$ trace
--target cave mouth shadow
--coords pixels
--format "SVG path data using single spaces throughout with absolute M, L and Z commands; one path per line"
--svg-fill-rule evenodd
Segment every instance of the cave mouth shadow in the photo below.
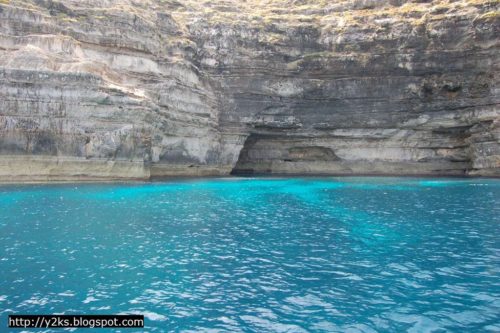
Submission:
M 341 158 L 336 155 L 332 148 L 327 146 L 301 143 L 295 140 L 277 135 L 267 135 L 252 133 L 246 138 L 236 163 L 230 173 L 232 175 L 244 176 L 273 174 L 282 172 L 289 168 L 293 169 L 299 163 L 307 163 L 311 164 L 328 162 L 329 163 L 337 163 L 341 162 Z M 306 170 L 302 170 L 303 166 L 299 165 L 299 169 L 306 173 Z
M 249 163 L 250 159 L 249 155 L 249 151 L 252 149 L 259 139 L 258 135 L 251 133 L 245 140 L 243 147 L 240 151 L 237 161 L 230 173 L 230 175 L 237 176 L 250 176 L 255 174 L 255 170 L 253 168 L 249 168 L 245 166 Z
M 230 172 L 231 176 L 257 176 L 289 174 L 354 175 L 454 175 L 461 176 L 466 175 L 474 168 L 471 141 L 470 126 L 459 126 L 434 129 L 431 133 L 440 139 L 452 140 L 457 143 L 448 155 L 436 156 L 424 156 L 417 159 L 407 160 L 395 160 L 380 158 L 370 159 L 371 155 L 364 156 L 360 159 L 349 159 L 349 155 L 342 155 L 335 147 L 335 138 L 327 142 L 311 142 L 292 135 L 260 133 L 250 133 L 245 140 L 241 149 L 237 160 Z

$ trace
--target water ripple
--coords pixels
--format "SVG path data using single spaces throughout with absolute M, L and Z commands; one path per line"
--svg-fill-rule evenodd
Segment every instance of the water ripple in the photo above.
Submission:
M 0 186 L 0 318 L 3 323 L 11 313 L 41 313 L 144 314 L 147 332 L 381 332 L 500 331 L 500 181 L 487 179 L 352 178 L 261 179 L 176 180 L 166 183 L 103 185 Z

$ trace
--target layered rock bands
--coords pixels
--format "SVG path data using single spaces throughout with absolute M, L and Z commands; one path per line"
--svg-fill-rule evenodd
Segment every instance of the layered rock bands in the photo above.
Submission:
M 500 176 L 499 41 L 500 23 L 499 0 L 246 0 L 64 0 L 0 0 L 0 181 L 93 180 L 146 179 L 154 177 L 182 175 L 226 175 L 230 173 L 464 175 Z

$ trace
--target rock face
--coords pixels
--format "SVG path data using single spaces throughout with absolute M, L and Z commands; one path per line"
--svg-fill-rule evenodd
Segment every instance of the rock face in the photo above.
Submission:
M 231 173 L 401 174 L 478 175 L 500 176 L 499 0 L 348 0 L 331 1 L 313 0 L 202 0 L 64 0 L 0 0 L 0 181 L 100 179 L 146 179 L 159 176 L 184 175 L 223 175 Z

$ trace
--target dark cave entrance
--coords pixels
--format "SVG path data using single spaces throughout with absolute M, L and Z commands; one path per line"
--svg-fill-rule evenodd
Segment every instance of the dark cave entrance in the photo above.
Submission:
M 253 175 L 255 172 L 254 168 L 251 165 L 251 152 L 253 148 L 258 141 L 259 140 L 259 136 L 255 134 L 250 134 L 245 141 L 243 147 L 240 152 L 238 159 L 235 165 L 230 174 L 233 175 L 237 175 L 241 176 L 248 175 Z
M 342 161 L 330 147 L 312 142 L 303 138 L 293 137 L 282 135 L 269 135 L 252 133 L 247 138 L 241 150 L 237 161 L 230 175 L 262 175 L 274 173 L 308 173 L 308 166 L 315 166 L 319 165 L 324 167 L 337 164 Z M 325 168 L 324 173 L 329 171 Z

